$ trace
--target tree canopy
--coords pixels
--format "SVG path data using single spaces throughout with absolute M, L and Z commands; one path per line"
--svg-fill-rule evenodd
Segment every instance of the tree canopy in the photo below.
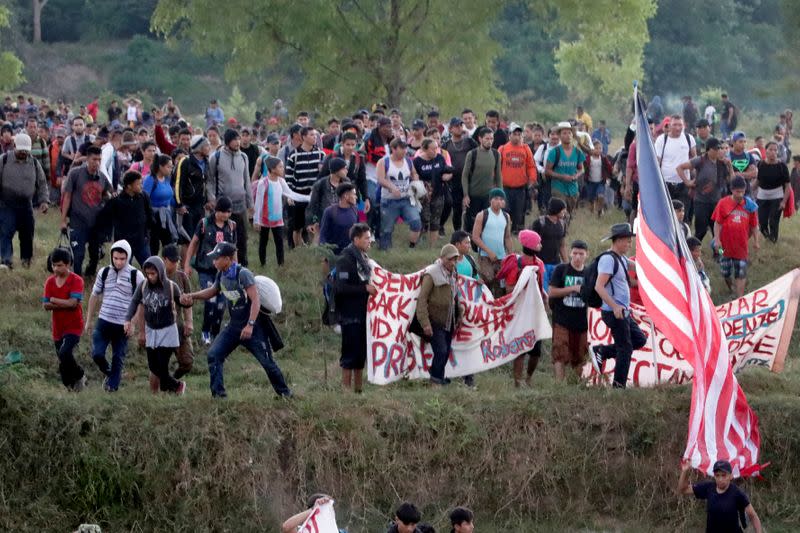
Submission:
M 10 90 L 14 89 L 24 82 L 23 71 L 23 63 L 14 53 L 6 50 L 0 53 L 0 90 Z M 7 33 L 1 30 L 10 27 L 10 18 L 11 14 L 7 7 L 0 5 L 0 43 L 5 48 L 7 44 L 2 39 Z

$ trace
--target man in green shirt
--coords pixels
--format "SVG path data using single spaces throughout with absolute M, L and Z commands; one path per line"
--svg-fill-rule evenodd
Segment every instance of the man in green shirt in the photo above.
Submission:
M 574 131 L 569 122 L 560 122 L 557 127 L 561 144 L 550 151 L 547 157 L 546 168 L 546 176 L 552 180 L 552 197 L 561 198 L 567 205 L 568 212 L 570 215 L 577 205 L 579 190 L 579 180 L 584 171 L 585 154 L 573 143 Z
M 477 132 L 479 146 L 467 153 L 462 174 L 462 187 L 464 192 L 463 203 L 466 213 L 463 230 L 471 232 L 477 214 L 489 207 L 489 194 L 492 189 L 502 187 L 501 163 L 499 153 L 491 147 L 495 136 L 489 127 L 481 127 Z

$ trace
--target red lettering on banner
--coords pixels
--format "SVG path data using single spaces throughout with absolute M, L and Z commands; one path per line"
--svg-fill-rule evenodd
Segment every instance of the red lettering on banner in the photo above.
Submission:
M 455 332 L 453 339 L 454 342 L 466 342 L 472 339 L 472 332 L 468 328 L 464 327 L 459 327 Z
M 635 386 L 639 386 L 641 382 L 639 375 L 643 367 L 648 370 L 651 366 L 650 362 L 643 360 L 639 360 L 635 362 L 633 376 L 632 380 Z
M 388 337 L 391 333 L 391 326 L 389 322 L 378 316 L 374 316 L 370 324 L 370 333 L 374 339 L 379 338 Z
M 774 356 L 777 345 L 770 342 L 775 341 L 777 337 L 770 335 L 766 335 L 758 341 L 753 348 L 753 354 L 757 354 L 769 356 Z
M 483 305 L 478 304 L 466 307 L 464 317 L 464 321 L 470 324 L 481 325 L 486 323 L 489 319 L 489 308 Z
M 400 288 L 400 292 L 406 293 L 412 291 L 414 291 L 420 288 L 422 279 L 422 276 L 416 275 L 410 275 L 401 277 Z
M 384 270 L 379 268 L 373 268 L 372 275 L 370 281 L 376 288 L 380 290 L 384 288 L 386 284 L 387 280 L 387 276 L 390 276 L 391 274 Z
M 767 290 L 763 289 L 758 289 L 753 295 L 753 312 L 757 311 L 758 309 L 770 307 L 769 306 L 766 301 L 769 295 Z
M 658 345 L 659 350 L 664 357 L 669 358 L 677 358 L 679 355 L 677 351 L 667 338 L 663 336 L 659 338 Z
M 373 341 L 372 346 L 372 351 L 371 355 L 374 369 L 380 366 L 387 360 L 387 349 L 386 345 L 382 342 L 377 341 Z
M 750 313 L 750 306 L 748 303 L 748 299 L 746 298 L 740 298 L 737 300 L 738 308 L 737 314 Z
M 594 317 L 594 322 L 589 324 L 590 330 L 592 333 L 592 337 L 597 340 L 602 344 L 605 341 L 611 342 L 611 334 L 607 325 L 603 322 L 600 313 L 590 313 L 590 320 Z

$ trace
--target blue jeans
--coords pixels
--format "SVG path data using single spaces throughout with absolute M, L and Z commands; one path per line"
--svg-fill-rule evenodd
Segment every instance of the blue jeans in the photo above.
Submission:
M 217 397 L 225 397 L 223 369 L 225 359 L 240 345 L 246 348 L 254 356 L 264 369 L 276 393 L 280 396 L 290 396 L 291 392 L 286 383 L 280 369 L 273 359 L 271 347 L 258 321 L 253 328 L 252 338 L 245 340 L 240 339 L 241 328 L 230 325 L 226 326 L 215 339 L 208 353 L 208 363 L 212 396 Z
M 386 250 L 392 247 L 392 235 L 395 223 L 398 217 L 402 217 L 404 221 L 408 224 L 410 231 L 415 232 L 421 231 L 422 225 L 419 208 L 411 206 L 409 198 L 391 199 L 382 198 L 380 206 L 381 218 L 380 250 Z
M 23 207 L 0 207 L 0 263 L 9 265 L 12 263 L 13 251 L 13 236 L 17 232 L 20 245 L 20 256 L 22 260 L 28 261 L 32 258 L 33 250 L 34 222 L 33 210 L 31 206 L 25 206 Z
M 441 380 L 444 380 L 445 369 L 451 349 L 452 336 L 451 332 L 432 324 L 432 335 L 430 343 L 434 354 L 429 373 L 431 377 Z
M 221 292 L 213 298 L 209 299 L 204 302 L 204 307 L 202 332 L 209 333 L 214 336 L 219 334 L 226 304 L 226 298 Z M 199 281 L 201 290 L 211 287 L 215 283 L 216 273 L 207 273 L 198 271 Z
M 96 270 L 99 259 L 99 252 L 102 241 L 99 229 L 77 226 L 70 228 L 70 240 L 72 245 L 73 257 L 73 270 L 78 276 L 83 276 L 83 262 L 85 255 L 87 243 L 89 248 L 89 269 Z
M 647 338 L 628 313 L 621 319 L 616 318 L 612 311 L 603 310 L 601 314 L 603 322 L 607 325 L 611 332 L 614 344 L 600 346 L 597 351 L 606 359 L 616 359 L 613 383 L 614 388 L 626 388 L 632 352 L 641 348 L 645 345 Z
M 94 330 L 92 340 L 92 357 L 99 369 L 107 378 L 107 390 L 112 391 L 118 390 L 127 350 L 128 337 L 125 335 L 123 325 L 115 324 L 98 318 Z M 105 354 L 109 343 L 112 347 L 112 361 L 110 367 Z

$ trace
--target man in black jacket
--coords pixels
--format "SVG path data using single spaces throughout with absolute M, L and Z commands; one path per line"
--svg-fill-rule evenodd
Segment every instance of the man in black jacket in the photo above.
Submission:
M 196 135 L 191 138 L 191 155 L 181 159 L 175 170 L 173 187 L 175 192 L 177 204 L 177 212 L 183 216 L 182 224 L 187 234 L 192 235 L 200 221 L 204 218 L 207 200 L 206 187 L 208 172 L 208 157 L 210 150 L 210 145 L 207 137 Z
M 127 171 L 123 177 L 123 191 L 116 197 L 106 204 L 106 210 L 110 217 L 114 235 L 113 241 L 126 240 L 131 246 L 131 254 L 143 269 L 144 262 L 150 257 L 148 238 L 153 218 L 152 210 L 148 195 L 142 193 L 143 177 L 138 171 Z
M 350 233 L 351 243 L 342 252 L 337 262 L 334 284 L 334 299 L 341 329 L 341 350 L 340 365 L 342 369 L 342 385 L 345 390 L 352 388 L 357 394 L 362 391 L 363 370 L 366 363 L 367 351 L 367 302 L 370 295 L 376 295 L 377 289 L 370 283 L 371 271 L 370 260 L 366 253 L 371 248 L 372 236 L 368 224 L 358 223 L 353 226 Z

